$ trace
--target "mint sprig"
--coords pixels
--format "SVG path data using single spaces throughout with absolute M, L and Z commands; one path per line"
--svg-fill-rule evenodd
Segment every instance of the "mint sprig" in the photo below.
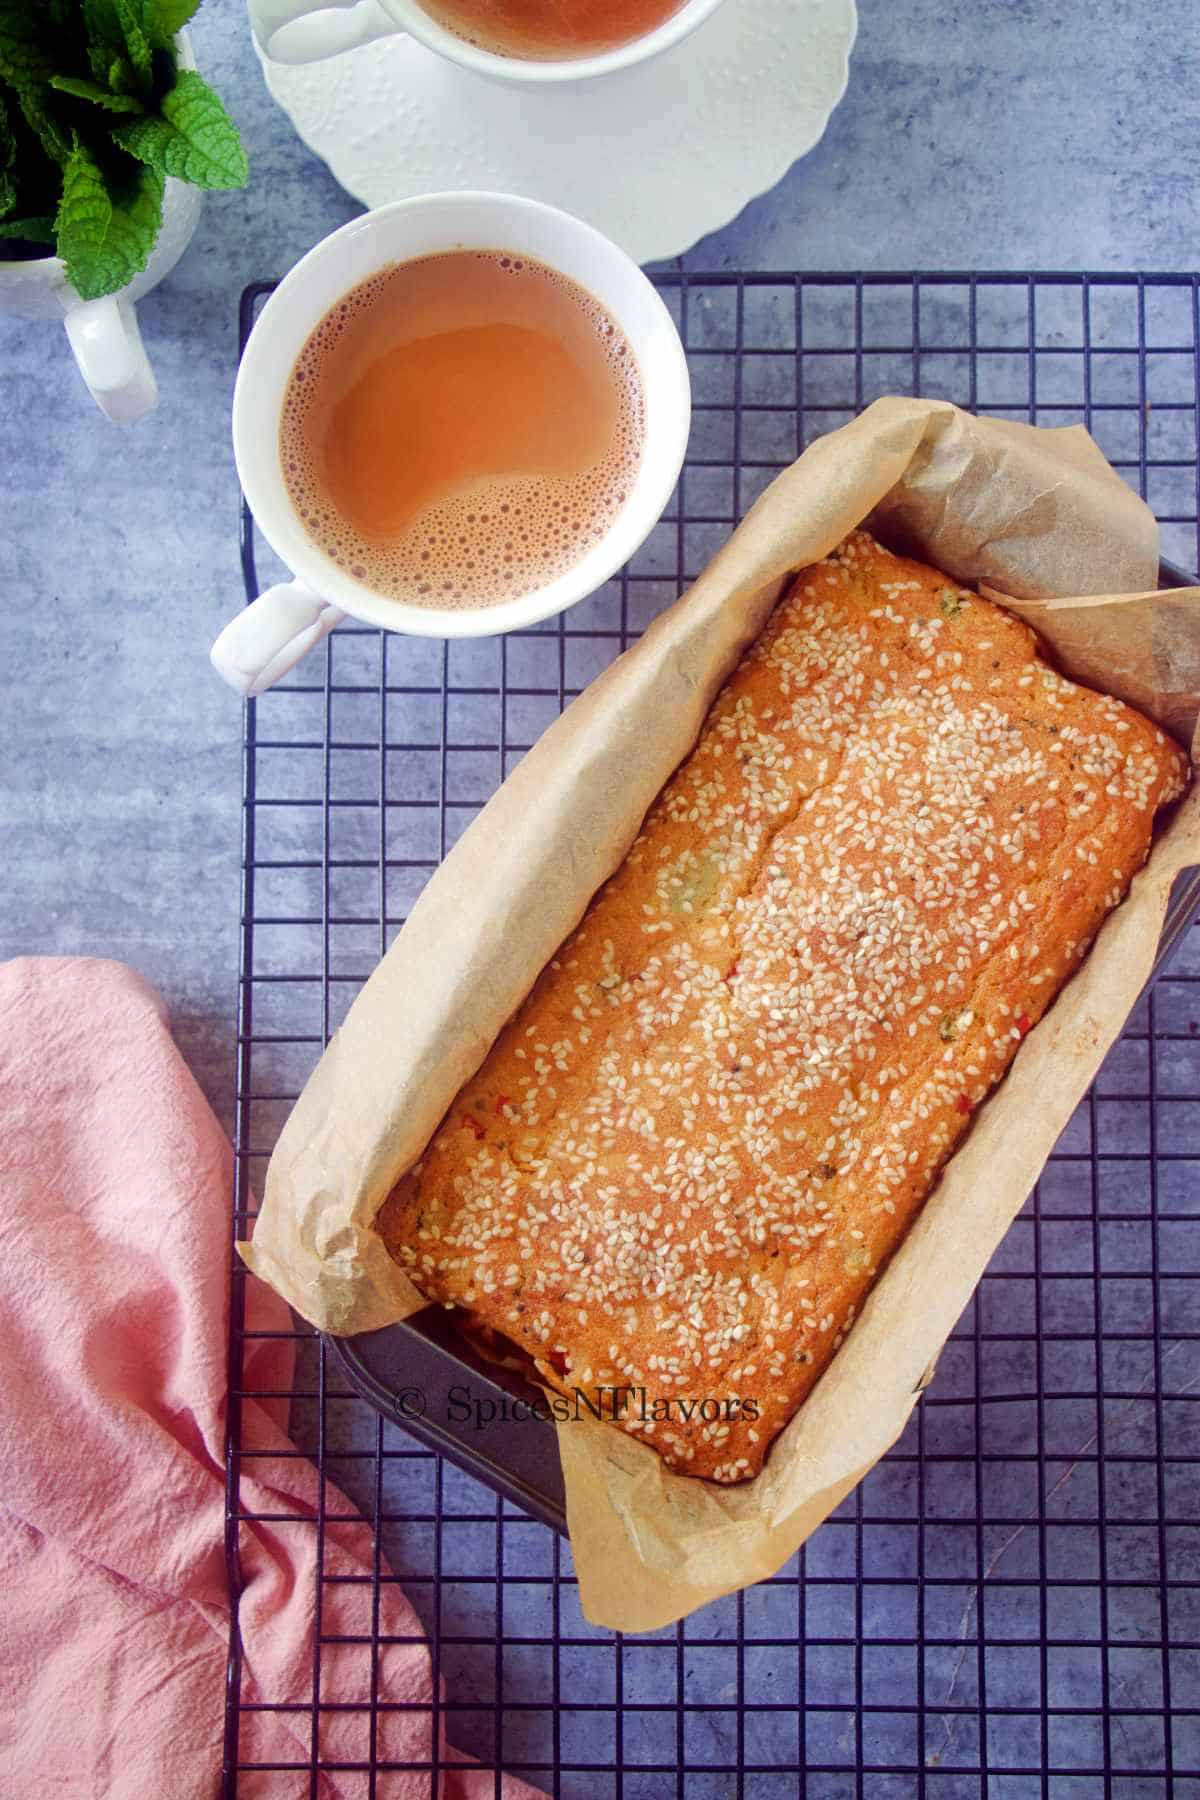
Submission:
M 91 271 L 99 258 L 112 215 L 112 203 L 100 169 L 85 146 L 77 142 L 64 170 L 62 195 L 56 222 L 57 243 L 70 279 L 84 298 L 91 298 Z
M 21 246 L 55 245 L 79 294 L 90 299 L 118 289 L 145 267 L 160 228 L 166 179 L 175 178 L 204 188 L 227 189 L 243 185 L 249 172 L 238 134 L 219 98 L 196 72 L 178 68 L 174 39 L 197 9 L 198 0 L 0 0 L 0 258 L 30 253 Z
M 82 0 L 82 22 L 84 39 L 94 75 L 98 82 L 104 82 L 115 61 L 125 56 L 125 43 L 119 22 L 110 0 Z
M 49 90 L 41 87 L 30 87 L 18 93 L 18 103 L 27 123 L 36 135 L 47 157 L 61 166 L 66 162 L 70 152 L 70 140 L 54 107 L 47 103 L 46 95 Z
M 153 55 L 151 43 L 142 28 L 140 9 L 135 8 L 134 0 L 109 0 L 119 25 L 129 63 L 140 86 L 144 91 L 149 92 L 153 79 Z
M 142 162 L 169 175 L 208 189 L 230 189 L 244 185 L 247 175 L 247 161 L 235 129 L 218 97 L 195 71 L 181 71 L 173 90 L 163 99 L 161 117 L 146 116 L 114 128 L 112 135 L 116 142 Z
M 57 244 L 73 286 L 84 299 L 97 298 L 125 285 L 146 266 L 160 225 L 164 180 L 158 170 L 138 169 L 132 181 L 115 186 L 106 179 L 87 147 L 77 141 L 64 171 L 62 196 L 56 221 Z
M 121 114 L 138 113 L 142 110 L 140 101 L 136 96 L 126 92 L 107 89 L 95 82 L 84 79 L 64 76 L 51 77 L 50 85 L 54 90 L 87 100 L 110 112 Z

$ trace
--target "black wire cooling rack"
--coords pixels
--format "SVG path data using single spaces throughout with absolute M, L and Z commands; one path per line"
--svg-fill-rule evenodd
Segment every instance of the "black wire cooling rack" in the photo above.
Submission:
M 389 1563 L 428 1631 L 439 1724 L 486 1771 L 511 1771 L 564 1800 L 857 1800 L 1200 1796 L 1200 1339 L 1194 1311 L 1200 1242 L 1200 932 L 1193 930 L 1140 1004 L 965 1312 L 901 1441 L 778 1576 L 650 1636 L 627 1639 L 589 1626 L 579 1612 L 568 1544 L 353 1396 L 331 1348 L 300 1327 L 292 1435 L 371 1522 L 376 1538 L 359 1694 L 340 1707 L 366 1721 L 363 1752 L 336 1762 L 323 1739 L 322 1665 L 349 1640 L 328 1628 L 330 1514 L 301 1523 L 317 1544 L 316 1637 L 308 1698 L 254 1701 L 257 1714 L 285 1711 L 308 1752 L 266 1768 L 252 1761 L 240 1644 L 231 1644 L 224 1792 L 276 1796 L 437 1794 L 446 1767 L 434 1752 L 427 1780 L 383 1759 L 379 1723 L 389 1704 L 378 1609 Z M 1181 276 L 671 274 L 656 277 L 688 348 L 696 410 L 687 465 L 671 510 L 625 572 L 564 617 L 505 639 L 434 643 L 346 627 L 246 713 L 242 951 L 237 1108 L 237 1235 L 244 1234 L 279 1125 L 326 1041 L 448 846 L 544 727 L 701 568 L 760 490 L 807 443 L 885 392 L 944 396 L 982 413 L 1055 425 L 1082 421 L 1162 521 L 1164 556 L 1198 567 L 1198 279 Z M 227 1548 L 236 1592 L 238 1548 L 257 1523 L 242 1491 L 241 1404 L 251 1394 L 242 1269 L 234 1259 Z M 266 556 L 243 509 L 243 560 L 248 598 L 267 582 Z M 242 342 L 268 285 L 242 297 Z

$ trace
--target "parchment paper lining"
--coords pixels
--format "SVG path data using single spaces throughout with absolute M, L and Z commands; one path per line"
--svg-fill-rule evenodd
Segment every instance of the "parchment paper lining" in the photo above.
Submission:
M 380 1207 L 601 884 L 620 863 L 654 797 L 690 748 L 717 691 L 764 623 L 791 573 L 823 557 L 860 523 L 1029 618 L 1066 672 L 1134 703 L 1188 745 L 1200 715 L 1200 588 L 1157 594 L 1158 532 L 1150 512 L 1113 471 L 1082 427 L 1048 430 L 972 417 L 947 403 L 889 398 L 815 444 L 767 490 L 694 586 L 565 711 L 514 771 L 430 879 L 404 929 L 351 1008 L 288 1119 L 268 1169 L 263 1206 L 243 1258 L 321 1330 L 348 1335 L 404 1319 L 426 1302 L 390 1258 L 373 1224 Z M 945 1339 L 1148 978 L 1174 875 L 1200 859 L 1200 793 L 1190 792 L 1161 833 L 1125 904 L 1108 920 L 1082 969 L 1023 1045 L 1006 1079 L 985 1105 L 826 1374 L 778 1440 L 759 1479 L 729 1490 L 670 1473 L 650 1447 L 591 1419 L 558 1425 L 572 1546 L 584 1612 L 595 1623 L 629 1631 L 655 1629 L 776 1570 L 898 1437 Z

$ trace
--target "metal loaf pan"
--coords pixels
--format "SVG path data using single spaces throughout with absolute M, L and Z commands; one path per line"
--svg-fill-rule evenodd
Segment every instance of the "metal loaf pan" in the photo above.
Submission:
M 565 1535 L 567 1530 L 564 1486 L 553 1423 L 510 1414 L 514 1401 L 527 1405 L 542 1398 L 539 1391 L 517 1373 L 481 1358 L 454 1325 L 447 1309 L 434 1307 L 406 1322 L 349 1338 L 328 1340 L 352 1389 L 380 1413 L 517 1506 Z M 1180 876 L 1167 913 L 1151 977 L 1156 980 L 1200 910 L 1200 868 Z M 1195 586 L 1197 579 L 1164 562 L 1160 567 L 1160 587 Z M 456 1390 L 466 1390 L 471 1404 L 455 1398 Z

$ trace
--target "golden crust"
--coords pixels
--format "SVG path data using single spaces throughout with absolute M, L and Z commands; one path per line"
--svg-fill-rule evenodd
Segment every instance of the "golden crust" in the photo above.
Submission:
M 757 1473 L 770 1443 L 815 1383 L 970 1120 L 1147 856 L 1155 810 L 1183 791 L 1187 766 L 1180 750 L 1132 709 L 1066 681 L 1037 656 L 1033 633 L 1014 617 L 858 534 L 798 578 L 711 710 L 696 748 L 660 795 L 628 857 L 541 977 L 380 1217 L 388 1248 L 422 1291 L 515 1341 L 562 1392 L 626 1384 L 639 1391 L 619 1419 L 680 1471 L 729 1483 Z

